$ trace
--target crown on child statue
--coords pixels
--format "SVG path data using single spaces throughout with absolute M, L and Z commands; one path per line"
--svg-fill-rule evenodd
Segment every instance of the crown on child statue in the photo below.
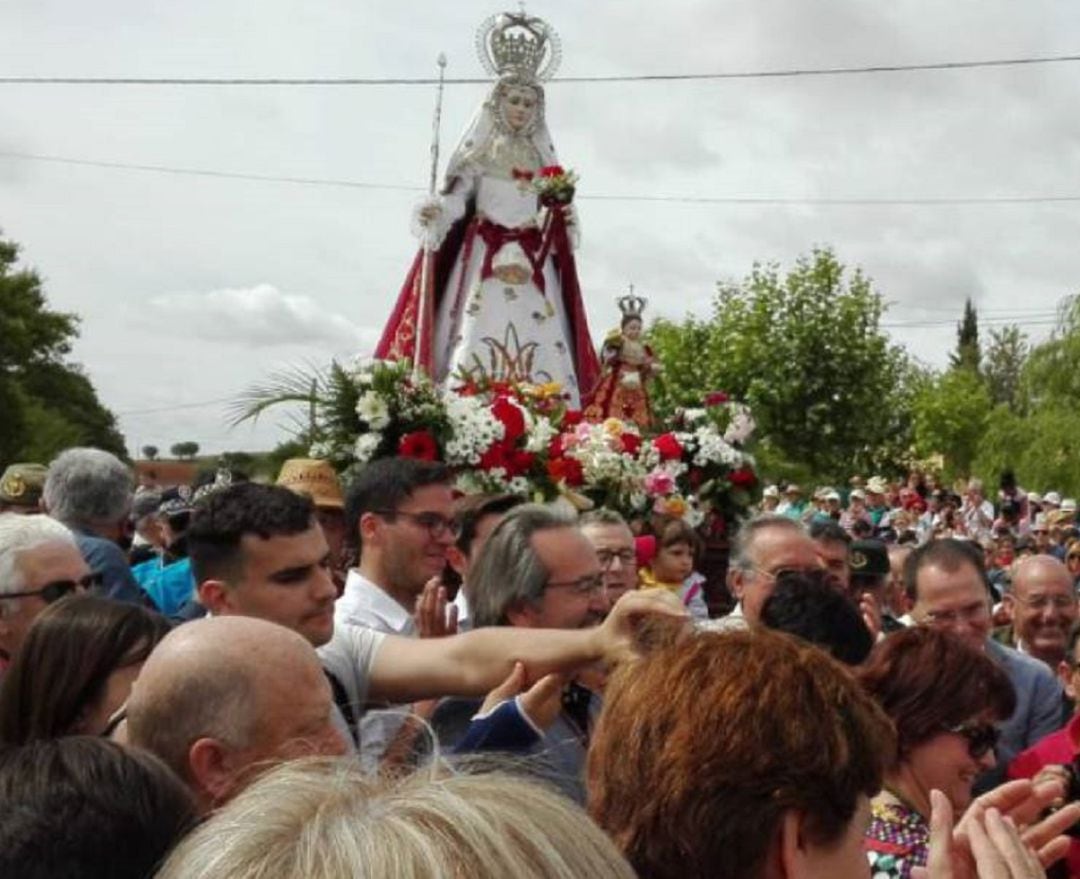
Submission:
M 644 309 L 647 304 L 648 300 L 641 296 L 634 294 L 632 284 L 629 293 L 615 300 L 624 318 L 641 318 Z
M 558 36 L 550 26 L 539 18 L 530 16 L 522 10 L 518 13 L 508 12 L 494 15 L 485 20 L 477 31 L 476 42 L 478 54 L 485 69 L 490 74 L 497 77 L 513 74 L 536 81 L 548 80 L 553 75 L 561 59 L 561 51 Z

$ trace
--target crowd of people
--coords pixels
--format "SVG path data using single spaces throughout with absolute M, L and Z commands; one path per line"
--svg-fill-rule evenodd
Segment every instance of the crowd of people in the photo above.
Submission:
M 875 477 L 804 501 L 797 486 L 765 490 L 760 510 L 733 537 L 727 582 L 735 607 L 726 617 L 707 617 L 697 532 L 676 518 L 629 523 L 614 510 L 535 504 L 511 495 L 457 496 L 445 465 L 403 457 L 373 460 L 344 487 L 326 461 L 290 460 L 272 485 L 220 470 L 191 486 L 137 487 L 129 465 L 100 450 L 74 447 L 45 465 L 12 464 L 0 481 L 0 876 L 40 877 L 488 877 L 768 877 L 1038 877 L 1047 872 L 1080 877 L 1080 843 L 1068 834 L 1080 820 L 1077 598 L 1072 564 L 1075 505 L 1004 484 L 995 504 L 973 480 L 959 499 L 916 473 L 902 488 Z

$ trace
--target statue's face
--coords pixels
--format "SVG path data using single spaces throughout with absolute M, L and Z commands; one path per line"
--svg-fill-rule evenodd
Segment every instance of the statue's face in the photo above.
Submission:
M 536 114 L 537 94 L 533 89 L 522 86 L 513 86 L 507 89 L 502 99 L 502 114 L 510 128 L 515 131 L 520 131 L 528 127 Z
M 640 338 L 642 331 L 642 322 L 636 319 L 632 319 L 625 324 L 623 328 L 623 335 L 630 340 L 637 340 Z

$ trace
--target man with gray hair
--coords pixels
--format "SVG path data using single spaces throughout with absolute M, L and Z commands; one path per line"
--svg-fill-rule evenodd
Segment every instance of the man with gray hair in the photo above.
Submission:
M 801 523 L 785 517 L 774 515 L 762 515 L 745 523 L 739 531 L 733 544 L 727 583 L 738 603 L 721 627 L 741 627 L 759 622 L 762 608 L 774 589 L 777 579 L 787 572 L 813 575 L 825 570 L 816 546 Z
M 610 609 L 603 569 L 593 545 L 588 540 L 571 512 L 547 505 L 527 504 L 511 509 L 488 537 L 465 583 L 474 629 L 493 627 L 584 629 L 600 624 Z M 562 710 L 531 751 L 531 767 L 581 804 L 585 797 L 583 773 L 592 714 L 597 705 L 590 690 L 572 682 L 563 693 Z M 431 722 L 445 747 L 457 744 L 479 706 L 478 700 L 443 699 Z
M 20 647 L 31 624 L 48 604 L 90 583 L 90 572 L 78 549 L 72 534 L 65 526 L 46 516 L 3 513 L 0 517 L 0 669 L 6 664 Z
M 314 648 L 303 636 L 276 624 L 251 617 L 229 616 L 193 621 L 174 630 L 153 650 L 134 684 L 127 705 L 127 741 L 157 755 L 190 786 L 205 813 L 224 803 L 271 765 L 304 756 L 346 754 L 346 741 L 333 723 L 331 689 Z
M 100 594 L 113 599 L 142 603 L 142 593 L 130 569 L 127 559 L 118 542 L 124 535 L 132 500 L 133 481 L 130 469 L 112 454 L 95 448 L 73 448 L 64 451 L 51 462 L 43 493 L 44 506 L 49 515 L 66 525 L 74 532 L 79 549 L 90 568 L 101 577 Z

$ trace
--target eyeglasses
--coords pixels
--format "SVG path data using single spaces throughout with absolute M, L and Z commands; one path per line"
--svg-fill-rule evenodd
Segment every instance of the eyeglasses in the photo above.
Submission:
M 429 511 L 418 513 L 413 513 L 397 510 L 373 510 L 375 514 L 380 515 L 392 520 L 397 517 L 404 517 L 427 531 L 430 537 L 438 539 L 448 534 L 453 534 L 454 528 L 452 520 L 437 512 Z
M 995 725 L 988 723 L 975 723 L 973 724 L 962 724 L 954 726 L 942 726 L 944 731 L 962 736 L 967 742 L 969 754 L 973 760 L 980 760 L 995 748 L 1000 737 L 1000 731 Z
M 636 552 L 632 549 L 628 549 L 617 551 L 602 549 L 596 552 L 597 558 L 602 568 L 606 570 L 612 566 L 616 559 L 624 566 L 628 566 L 636 561 Z
M 805 577 L 814 578 L 822 577 L 825 573 L 825 569 L 820 567 L 806 567 L 802 568 L 788 567 L 780 568 L 774 571 L 769 571 L 761 568 L 753 567 L 751 570 L 762 576 L 775 581 L 785 578 Z
M 1077 606 L 1077 601 L 1075 597 L 1064 595 L 1056 595 L 1052 596 L 1046 595 L 1036 596 L 1029 598 L 1024 598 L 1014 595 L 1013 597 L 1017 602 L 1030 609 L 1040 611 L 1044 610 L 1051 606 L 1055 609 L 1062 610 Z
M 929 611 L 924 614 L 923 621 L 931 625 L 946 626 L 951 626 L 961 622 L 971 622 L 985 618 L 989 616 L 989 608 L 986 602 L 980 602 L 957 610 L 937 611 Z
M 605 591 L 605 584 L 601 573 L 580 578 L 573 581 L 559 581 L 549 582 L 545 585 L 545 589 L 558 588 L 569 588 L 575 596 L 590 596 L 601 594 Z
M 50 604 L 76 591 L 85 590 L 100 586 L 103 581 L 103 575 L 99 572 L 92 572 L 77 580 L 60 580 L 51 582 L 36 590 L 0 594 L 0 598 L 9 599 L 28 597 L 40 597 L 45 603 Z

